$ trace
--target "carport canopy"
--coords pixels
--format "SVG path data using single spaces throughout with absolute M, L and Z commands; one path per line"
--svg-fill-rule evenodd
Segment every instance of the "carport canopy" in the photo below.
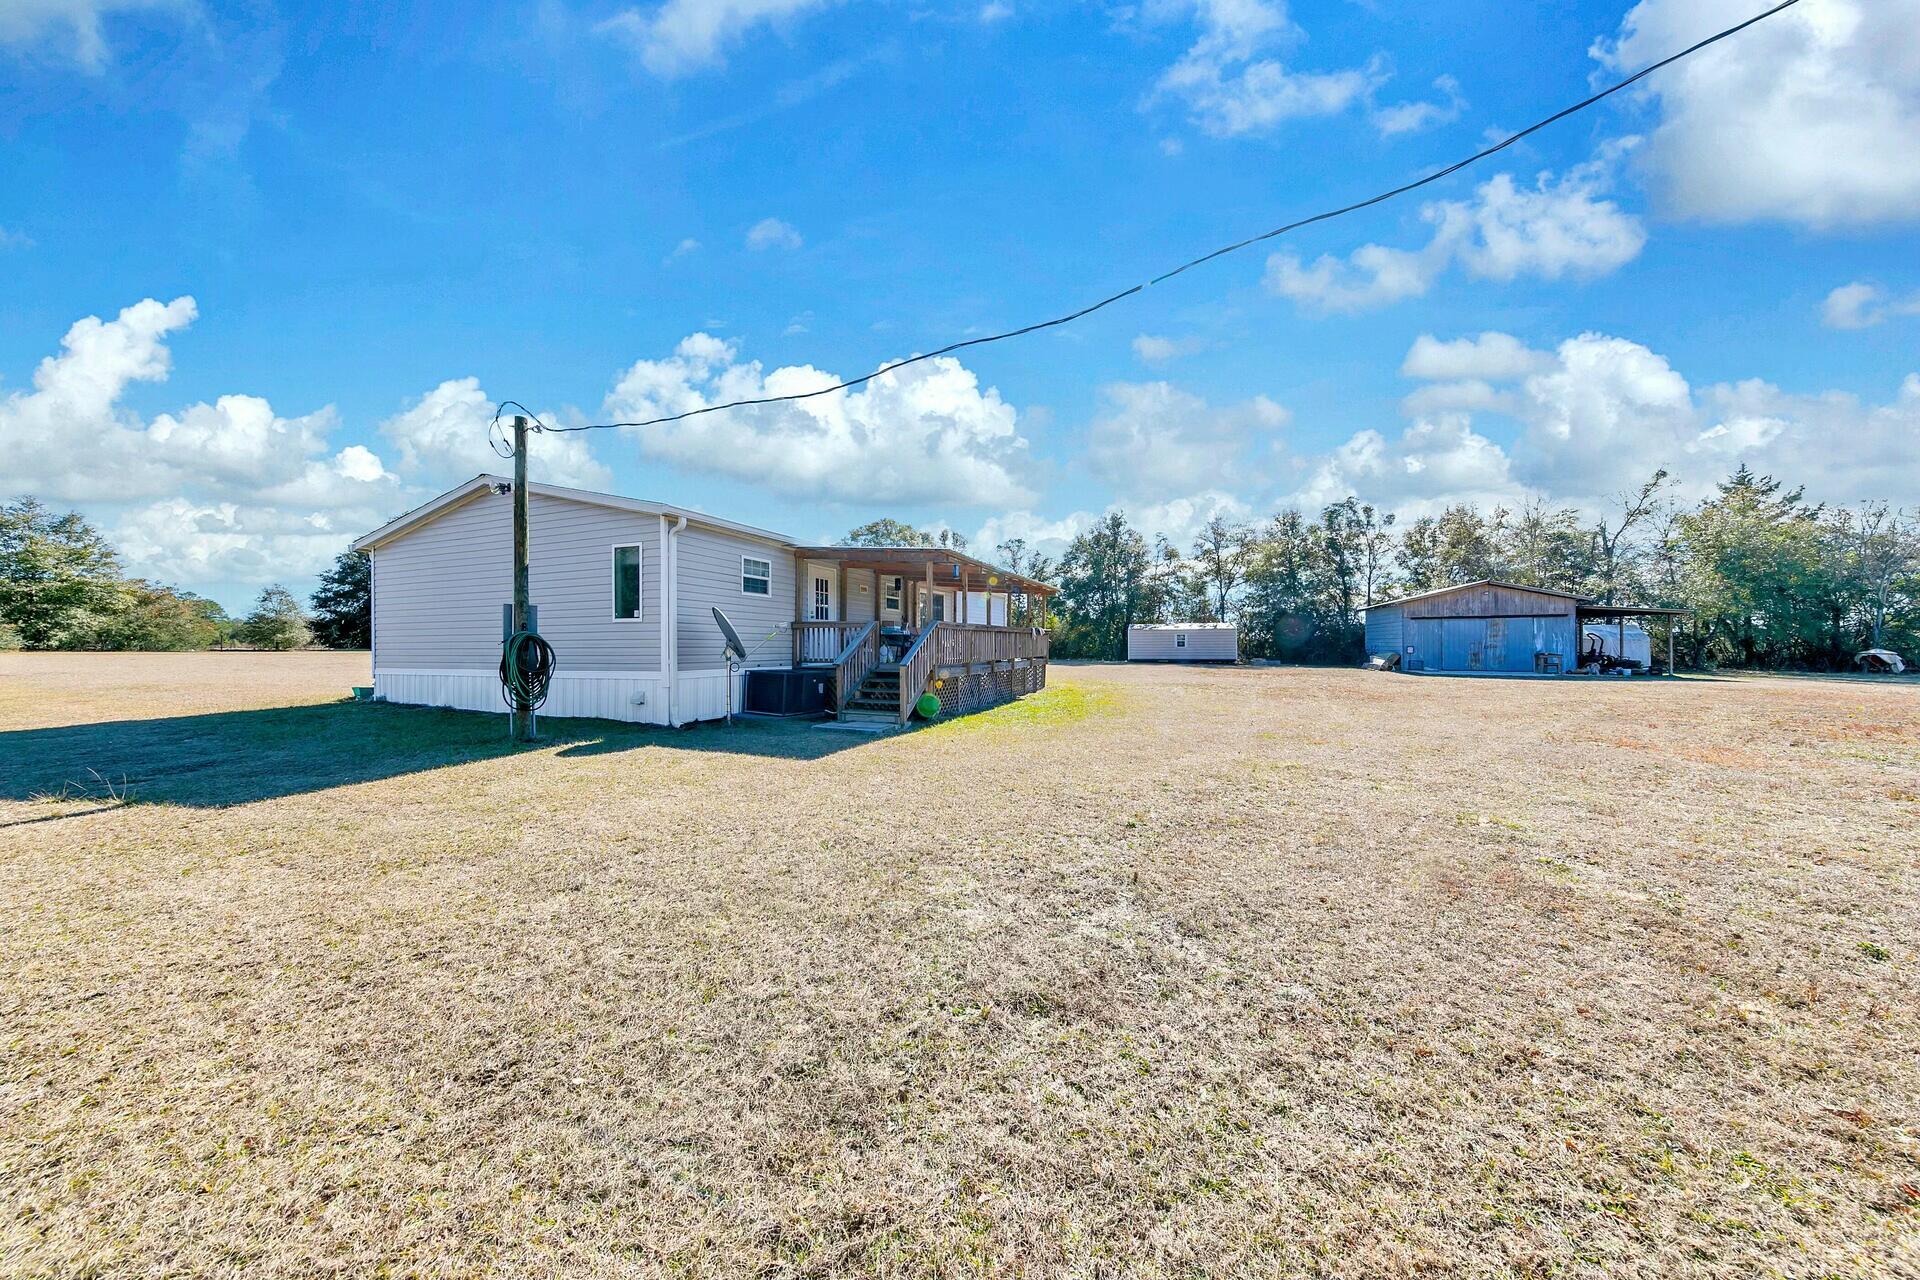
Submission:
M 1624 655 L 1624 624 L 1627 619 L 1645 617 L 1677 618 L 1688 614 L 1687 609 L 1638 605 L 1607 605 L 1582 603 L 1576 605 L 1576 626 L 1582 626 L 1589 621 L 1615 621 L 1622 633 L 1618 645 L 1619 652 Z M 1672 677 L 1674 670 L 1674 651 L 1673 630 L 1670 626 L 1667 633 L 1667 674 Z

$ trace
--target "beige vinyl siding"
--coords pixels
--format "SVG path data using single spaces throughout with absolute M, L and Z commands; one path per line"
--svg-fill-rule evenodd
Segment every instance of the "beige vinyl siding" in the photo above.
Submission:
M 722 641 L 711 611 L 716 605 L 729 617 L 749 651 L 749 666 L 788 666 L 793 661 L 791 623 L 794 606 L 794 556 L 789 548 L 691 524 L 677 536 L 678 590 L 678 668 L 682 673 L 721 668 L 724 664 Z M 771 562 L 771 590 L 767 596 L 743 594 L 741 576 L 743 555 Z
M 1167 625 L 1137 625 L 1128 629 L 1127 654 L 1129 661 L 1160 661 L 1179 662 L 1232 661 L 1238 658 L 1238 637 L 1236 628 L 1195 624 L 1190 627 Z M 1178 643 L 1180 636 L 1186 636 L 1185 647 Z
M 534 494 L 529 499 L 529 559 L 531 598 L 539 608 L 539 630 L 554 645 L 561 670 L 617 672 L 660 670 L 659 627 L 662 583 L 658 518 Z M 384 669 L 493 669 L 499 660 L 501 606 L 511 600 L 511 496 L 485 492 L 376 550 L 375 614 L 378 637 L 377 666 Z M 641 546 L 641 618 L 616 621 L 612 615 L 612 546 Z
M 875 620 L 877 608 L 875 572 L 867 569 L 851 569 L 846 572 L 845 587 L 844 616 L 847 621 L 866 622 Z

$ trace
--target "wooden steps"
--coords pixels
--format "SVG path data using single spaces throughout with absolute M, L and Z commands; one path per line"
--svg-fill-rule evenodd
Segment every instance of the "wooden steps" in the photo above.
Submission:
M 896 723 L 898 719 L 900 671 L 897 665 L 874 667 L 839 715 L 839 719 L 851 722 Z

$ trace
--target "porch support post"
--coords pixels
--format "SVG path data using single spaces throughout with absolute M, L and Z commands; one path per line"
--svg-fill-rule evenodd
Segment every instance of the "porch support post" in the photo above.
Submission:
M 806 562 L 797 552 L 794 557 L 793 644 L 793 665 L 798 668 L 802 659 L 802 628 L 799 624 L 805 615 L 803 604 L 807 587 L 806 580 Z
M 931 621 L 934 574 L 932 561 L 929 559 L 925 564 L 925 597 L 922 602 L 922 607 L 926 615 L 923 624 Z
M 964 568 L 961 580 L 961 598 L 960 619 L 963 624 L 971 624 L 970 608 L 971 604 L 970 595 L 970 570 Z
M 847 574 L 846 561 L 838 561 L 838 594 L 839 620 L 845 622 L 848 618 L 847 583 Z

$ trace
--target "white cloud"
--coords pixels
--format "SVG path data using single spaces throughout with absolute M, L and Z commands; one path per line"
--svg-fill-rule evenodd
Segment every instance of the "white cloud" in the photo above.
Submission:
M 670 0 L 647 12 L 629 7 L 600 23 L 597 30 L 629 46 L 651 73 L 669 79 L 720 63 L 724 50 L 756 26 L 779 24 L 824 5 L 826 0 Z
M 1365 98 L 1389 77 L 1383 61 L 1376 58 L 1363 67 L 1317 73 L 1292 72 L 1273 54 L 1299 46 L 1305 36 L 1291 21 L 1281 0 L 1192 0 L 1200 38 L 1159 79 L 1154 98 L 1175 98 L 1184 104 L 1193 123 L 1212 136 L 1228 137 L 1269 131 L 1285 121 L 1302 117 L 1337 114 Z
M 24 232 L 0 226 L 0 251 L 11 250 L 23 250 L 33 248 L 36 242 Z
M 1531 349 L 1512 335 L 1490 330 L 1476 336 L 1442 341 L 1427 333 L 1417 337 L 1403 361 L 1401 372 L 1403 376 L 1436 381 L 1466 379 L 1506 381 L 1544 370 L 1553 364 L 1552 354 Z
M 939 502 L 973 507 L 1021 505 L 1032 500 L 1025 477 L 1031 463 L 1013 409 L 955 358 L 941 357 L 884 374 L 854 391 L 833 392 L 802 400 L 708 414 L 661 427 L 633 430 L 644 452 L 687 468 L 726 476 L 795 496 L 849 502 Z M 667 359 L 638 361 L 625 372 L 606 400 L 607 412 L 624 419 L 651 418 L 744 398 L 785 395 L 831 386 L 840 379 L 807 365 L 764 372 L 759 362 L 738 362 L 736 346 L 700 332 L 684 339 Z
M 205 503 L 172 496 L 127 512 L 112 528 L 113 539 L 127 562 L 144 576 L 191 584 L 214 582 L 282 583 L 318 575 L 367 526 L 364 519 L 343 521 L 338 515 L 319 512 L 302 515 L 271 507 L 247 506 L 229 501 Z
M 1202 528 L 1216 516 L 1238 523 L 1249 521 L 1255 510 L 1245 501 L 1233 494 L 1216 489 L 1174 498 L 1127 511 L 1128 519 L 1150 539 L 1164 537 L 1183 551 L 1188 549 Z
M 1883 289 L 1876 285 L 1862 282 L 1855 282 L 1837 287 L 1828 294 L 1822 305 L 1822 321 L 1827 327 L 1843 330 L 1859 330 L 1880 324 L 1892 317 L 1920 315 L 1920 292 L 1897 300 L 1890 300 Z
M 699 251 L 702 246 L 700 240 L 690 237 L 681 239 L 673 250 L 663 259 L 663 265 L 669 264 Z
M 1687 496 L 1699 497 L 1742 462 L 1806 487 L 1818 499 L 1842 502 L 1920 492 L 1920 455 L 1910 445 L 1920 430 L 1920 375 L 1908 375 L 1891 402 L 1873 406 L 1845 393 L 1794 394 L 1757 379 L 1696 389 L 1662 356 L 1639 343 L 1607 334 L 1587 333 L 1565 340 L 1548 356 L 1501 334 L 1453 343 L 1417 341 L 1405 367 L 1410 374 L 1448 379 L 1431 385 L 1447 391 L 1466 386 L 1453 375 L 1478 370 L 1490 407 L 1518 421 L 1521 430 L 1509 449 L 1493 447 L 1515 492 L 1548 494 L 1557 500 L 1596 504 L 1662 466 L 1674 473 Z M 1333 469 L 1334 476 L 1362 478 L 1383 473 L 1359 464 L 1381 456 L 1389 473 L 1393 456 L 1377 438 Z M 1409 428 L 1410 438 L 1456 420 L 1464 428 L 1469 415 L 1440 413 Z M 1495 472 L 1484 447 L 1469 450 L 1484 461 L 1479 487 Z M 1410 413 L 1425 410 L 1417 391 L 1408 404 Z M 1504 353 L 1491 359 L 1473 360 L 1478 352 Z
M 403 507 L 409 492 L 364 445 L 328 452 L 337 417 L 330 407 L 296 418 L 282 417 L 260 396 L 226 395 L 142 420 L 121 403 L 132 383 L 164 381 L 172 365 L 167 339 L 196 319 L 195 301 L 186 296 L 166 303 L 148 299 L 123 309 L 112 321 L 90 316 L 70 326 L 59 352 L 40 361 L 29 388 L 0 398 L 0 446 L 13 461 L 6 475 L 8 490 L 81 505 L 107 528 L 134 573 L 201 585 L 215 580 L 293 578 L 311 573 L 323 545 L 336 555 L 349 538 Z
M 977 16 L 979 21 L 984 24 L 993 24 L 1004 20 L 1012 16 L 1014 12 L 1013 7 L 1002 0 L 990 0 L 979 9 Z
M 1001 543 L 1017 538 L 1025 542 L 1030 552 L 1058 559 L 1072 540 L 1091 526 L 1097 518 L 1092 512 L 1076 511 L 1057 519 L 1047 519 L 1026 509 L 990 516 L 969 541 L 976 555 L 990 558 Z
M 1179 338 L 1142 334 L 1132 340 L 1131 346 L 1135 357 L 1145 363 L 1154 364 L 1163 363 L 1199 351 L 1203 345 L 1200 339 L 1191 337 Z
M 1496 442 L 1474 430 L 1469 414 L 1451 413 L 1413 422 L 1395 438 L 1373 429 L 1362 430 L 1326 455 L 1309 462 L 1307 479 L 1286 501 L 1309 511 L 1354 494 L 1380 507 L 1410 515 L 1426 514 L 1452 502 L 1469 502 L 1489 506 L 1513 504 L 1527 496 L 1528 489 L 1514 477 L 1512 460 Z
M 796 250 L 802 246 L 803 241 L 799 232 L 791 225 L 777 218 L 770 217 L 762 220 L 749 229 L 744 240 L 748 250 L 761 251 L 771 249 Z
M 1821 227 L 1867 224 L 1920 217 L 1920 64 L 1914 32 L 1920 31 L 1920 0 L 1820 0 L 1798 5 L 1643 82 L 1642 98 L 1655 106 L 1658 120 L 1642 157 L 1666 206 L 1677 215 L 1721 222 L 1779 219 Z M 1749 0 L 1644 0 L 1626 15 L 1618 41 L 1596 43 L 1594 54 L 1611 72 L 1638 69 L 1754 12 Z
M 449 485 L 484 472 L 498 472 L 506 465 L 490 445 L 488 436 L 496 405 L 481 388 L 476 377 L 447 380 L 380 425 L 381 432 L 398 448 L 400 470 L 431 478 L 436 484 Z M 528 453 L 531 476 L 537 481 L 571 487 L 605 490 L 613 484 L 609 471 L 595 459 L 585 434 L 535 433 L 530 433 Z M 541 413 L 542 421 L 558 421 L 555 414 Z
M 103 70 L 109 56 L 102 21 L 110 14 L 159 9 L 187 10 L 182 0 L 10 0 L 0 6 L 0 44 L 24 48 L 46 41 L 60 45 L 61 52 L 91 72 Z
M 1647 239 L 1639 219 L 1602 196 L 1618 147 L 1556 179 L 1543 172 L 1531 187 L 1522 187 L 1502 172 L 1477 188 L 1471 201 L 1430 202 L 1421 209 L 1421 218 L 1435 229 L 1426 246 L 1412 251 L 1368 243 L 1344 261 L 1324 254 L 1309 267 L 1287 252 L 1269 257 L 1265 281 L 1271 291 L 1318 312 L 1358 312 L 1426 294 L 1451 265 L 1461 264 L 1472 277 L 1508 282 L 1525 275 L 1554 281 L 1567 276 L 1590 278 L 1608 273 L 1637 256 Z
M 1373 125 L 1384 138 L 1420 131 L 1458 119 L 1467 105 L 1460 92 L 1458 81 L 1453 76 L 1443 75 L 1434 80 L 1434 86 L 1441 94 L 1441 101 L 1410 101 L 1375 109 L 1372 116 Z
M 1244 484 L 1262 470 L 1256 447 L 1264 440 L 1270 451 L 1291 416 L 1283 407 L 1264 396 L 1216 410 L 1199 397 L 1164 382 L 1111 384 L 1100 389 L 1104 407 L 1089 427 L 1086 454 L 1090 468 L 1128 498 L 1154 499 Z

